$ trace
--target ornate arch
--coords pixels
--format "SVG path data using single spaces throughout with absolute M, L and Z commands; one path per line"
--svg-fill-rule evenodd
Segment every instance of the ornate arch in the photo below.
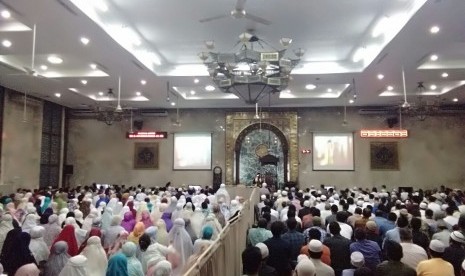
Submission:
M 243 141 L 247 135 L 253 131 L 261 128 L 262 129 L 268 130 L 272 132 L 277 136 L 281 143 L 284 158 L 283 162 L 284 168 L 284 183 L 288 182 L 288 164 L 289 148 L 289 144 L 283 132 L 273 125 L 268 123 L 255 123 L 248 126 L 240 132 L 236 140 L 234 149 L 235 155 L 235 184 L 239 184 L 240 162 L 240 153 Z
M 287 152 L 286 164 L 284 167 L 286 171 L 286 180 L 296 182 L 298 175 L 298 157 L 297 112 L 263 112 L 261 122 L 262 128 L 272 131 L 280 139 L 283 146 L 283 153 Z M 225 163 L 226 167 L 225 174 L 225 183 L 229 185 L 236 184 L 239 178 L 235 177 L 235 164 L 238 157 L 237 150 L 241 151 L 239 146 L 249 132 L 260 127 L 260 125 L 254 117 L 256 113 L 250 112 L 236 112 L 234 113 L 228 113 L 226 117 L 226 142 Z

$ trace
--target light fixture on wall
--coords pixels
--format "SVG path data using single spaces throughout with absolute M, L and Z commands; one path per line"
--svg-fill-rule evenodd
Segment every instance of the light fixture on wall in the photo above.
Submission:
M 265 41 L 250 33 L 242 33 L 236 45 L 240 45 L 240 49 L 235 53 L 205 52 L 198 53 L 199 58 L 204 62 L 213 81 L 224 93 L 231 93 L 241 98 L 248 104 L 255 104 L 266 95 L 277 93 L 286 88 L 289 82 L 291 70 L 299 63 L 300 59 L 306 52 L 302 49 L 297 49 L 293 51 L 297 59 L 291 59 L 285 56 L 287 48 L 293 40 L 284 37 L 280 42 L 284 49 L 280 50 L 275 49 Z M 258 51 L 253 48 L 259 46 L 265 50 L 264 45 L 268 46 L 269 51 Z M 210 43 L 206 48 L 213 49 Z

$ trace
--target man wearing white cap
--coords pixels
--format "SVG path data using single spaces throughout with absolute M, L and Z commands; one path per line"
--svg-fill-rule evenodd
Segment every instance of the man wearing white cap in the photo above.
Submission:
M 263 243 L 257 243 L 255 246 L 259 248 L 261 253 L 262 259 L 262 261 L 260 269 L 258 275 L 261 276 L 273 275 L 277 275 L 276 269 L 266 264 L 267 259 L 269 255 L 269 251 L 267 246 Z
M 334 270 L 332 268 L 321 261 L 321 257 L 323 252 L 323 244 L 318 240 L 311 240 L 308 245 L 310 259 L 313 263 L 315 267 L 315 269 L 316 275 L 321 276 L 334 276 L 335 274 Z
M 454 268 L 455 274 L 456 275 L 460 275 L 461 265 L 462 262 L 465 258 L 465 248 L 464 250 L 463 246 L 465 243 L 465 238 L 463 234 L 459 231 L 453 231 L 450 235 L 450 246 L 446 248 L 445 249 L 444 253 L 442 258 L 452 264 Z
M 448 262 L 442 259 L 443 254 L 445 250 L 445 245 L 441 241 L 432 239 L 430 243 L 429 248 L 429 252 L 431 256 L 431 259 L 420 262 L 416 268 L 417 276 L 454 276 L 454 269 L 452 265 Z
M 315 267 L 312 261 L 307 258 L 303 258 L 303 259 L 299 261 L 295 269 L 295 276 L 314 276 L 316 271 Z
M 259 191 L 260 195 L 269 195 L 270 193 L 270 192 L 267 186 L 267 183 L 263 183 L 262 186 Z

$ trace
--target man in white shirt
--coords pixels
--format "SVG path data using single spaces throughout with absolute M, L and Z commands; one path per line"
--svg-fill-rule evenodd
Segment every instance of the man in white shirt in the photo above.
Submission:
M 401 262 L 415 269 L 420 261 L 428 260 L 428 256 L 425 250 L 419 245 L 413 244 L 412 239 L 412 234 L 410 230 L 406 228 L 400 228 L 399 233 L 401 242 L 400 244 L 402 247 L 403 252 L 403 256 Z
M 343 212 L 341 211 L 336 214 L 336 219 L 341 229 L 340 234 L 342 236 L 350 240 L 351 240 L 353 232 L 353 230 L 351 226 L 344 222 L 347 220 L 346 214 Z M 327 227 L 327 231 L 329 234 L 329 223 Z
M 457 225 L 458 223 L 458 218 L 457 218 L 453 216 L 454 210 L 453 208 L 449 206 L 449 207 L 446 208 L 446 212 L 447 216 L 443 219 L 447 226 L 449 230 L 453 230 L 453 226 Z
M 321 276 L 334 276 L 335 274 L 334 270 L 329 266 L 321 261 L 321 257 L 323 253 L 323 245 L 320 240 L 315 240 L 315 239 L 310 241 L 308 245 L 309 251 L 310 259 L 313 263 L 315 267 L 315 269 L 316 275 Z

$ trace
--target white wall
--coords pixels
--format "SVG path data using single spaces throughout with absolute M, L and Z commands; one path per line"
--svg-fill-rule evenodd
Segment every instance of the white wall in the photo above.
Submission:
M 39 187 L 40 164 L 40 155 L 42 131 L 42 101 L 34 101 L 33 105 L 28 104 L 26 108 L 26 122 L 23 122 L 23 116 L 24 106 L 19 100 L 11 100 L 11 94 L 6 93 L 5 96 L 3 122 L 1 169 L 0 192 L 5 193 L 9 193 L 13 192 L 18 188 L 28 188 L 33 189 Z
M 156 118 L 144 118 L 144 125 L 142 130 L 156 130 L 169 132 L 168 138 L 154 141 L 159 143 L 160 164 L 158 170 L 133 170 L 133 163 L 134 142 L 144 142 L 144 140 L 126 140 L 126 133 L 130 128 L 129 122 L 121 122 L 108 126 L 104 123 L 94 120 L 70 120 L 69 127 L 69 136 L 67 164 L 74 165 L 74 174 L 70 179 L 70 185 L 86 185 L 94 182 L 101 183 L 124 184 L 163 185 L 169 181 L 176 185 L 185 184 L 207 185 L 212 182 L 212 171 L 173 171 L 173 132 L 213 132 L 212 143 L 213 148 L 212 155 L 212 167 L 218 165 L 224 169 L 224 162 L 225 135 L 219 126 L 224 126 L 224 113 L 219 111 L 213 112 L 200 110 L 196 111 L 181 111 L 181 127 L 173 126 L 175 114 L 171 112 L 170 117 Z
M 410 131 L 410 138 L 399 141 L 400 171 L 370 171 L 369 139 L 362 139 L 355 135 L 355 171 L 345 172 L 330 172 L 312 171 L 312 155 L 300 155 L 299 180 L 301 187 L 324 184 L 340 187 L 367 187 L 385 185 L 389 187 L 405 186 L 428 187 L 436 187 L 441 184 L 453 186 L 463 185 L 465 181 L 465 118 L 439 117 L 428 117 L 423 123 L 415 118 L 404 118 L 404 127 Z M 189 184 L 210 184 L 212 179 L 212 171 L 172 171 L 173 145 L 172 134 L 165 140 L 160 140 L 160 170 L 132 170 L 134 140 L 127 140 L 124 135 L 129 128 L 129 122 L 107 126 L 102 122 L 91 120 L 71 120 L 69 125 L 68 164 L 75 165 L 75 172 L 70 181 L 72 185 L 80 184 L 85 185 L 95 181 L 99 183 L 161 185 L 171 181 L 174 185 Z M 171 124 L 175 115 L 171 112 L 170 117 L 144 119 L 144 129 L 174 132 L 213 132 L 213 166 L 218 165 L 224 169 L 225 151 L 225 134 L 219 127 L 224 125 L 226 111 L 216 110 L 197 110 L 181 111 L 182 127 L 176 127 Z M 348 115 L 349 126 L 345 127 L 341 125 L 342 121 L 341 108 L 313 109 L 299 110 L 299 148 L 312 148 L 312 139 L 311 132 L 316 131 L 355 132 L 362 128 L 387 128 L 384 116 L 360 116 L 354 111 L 349 110 Z M 378 141 L 389 141 L 388 138 Z

